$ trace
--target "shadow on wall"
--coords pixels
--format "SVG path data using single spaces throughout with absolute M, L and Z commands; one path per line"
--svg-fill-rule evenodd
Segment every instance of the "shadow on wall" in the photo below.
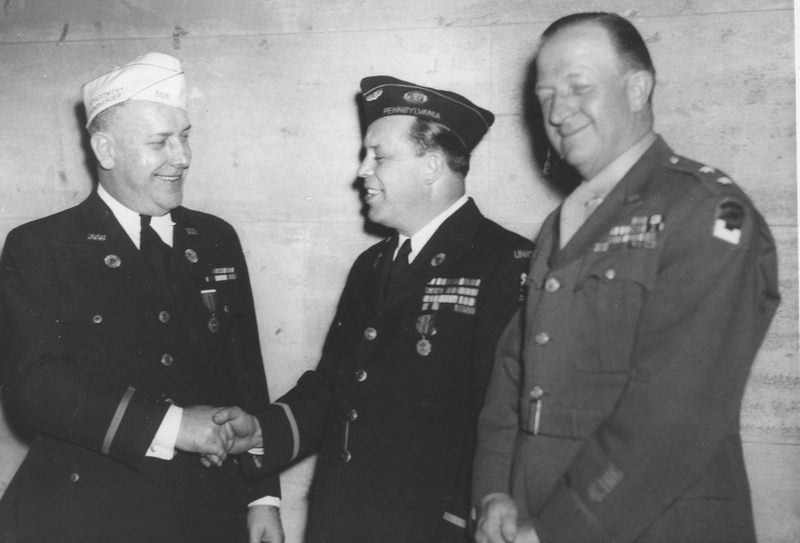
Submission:
M 78 124 L 78 129 L 81 136 L 81 146 L 84 156 L 84 165 L 92 181 L 92 188 L 96 187 L 98 183 L 97 163 L 93 152 L 91 148 L 91 138 L 86 128 L 87 120 L 86 111 L 82 101 L 75 103 L 74 107 L 75 119 Z
M 522 92 L 524 123 L 529 135 L 530 150 L 540 174 L 545 183 L 562 197 L 566 197 L 582 181 L 579 173 L 561 159 L 558 153 L 550 144 L 546 134 L 543 113 L 535 92 L 536 80 L 536 65 L 534 56 L 528 66 Z

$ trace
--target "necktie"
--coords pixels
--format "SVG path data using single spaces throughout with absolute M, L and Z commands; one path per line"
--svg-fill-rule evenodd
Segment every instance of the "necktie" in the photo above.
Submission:
M 397 286 L 410 266 L 408 261 L 408 257 L 411 251 L 411 243 L 409 237 L 400 248 L 391 267 L 387 289 L 387 293 L 389 292 Z
M 151 216 L 147 215 L 140 215 L 141 224 L 140 243 L 140 249 L 141 253 L 152 269 L 162 285 L 166 285 L 169 272 L 171 253 L 171 249 L 160 237 L 155 231 L 150 224 Z
M 578 187 L 562 205 L 559 238 L 561 249 L 565 246 L 588 218 L 603 201 L 604 197 L 593 194 L 588 188 L 587 184 L 585 183 Z

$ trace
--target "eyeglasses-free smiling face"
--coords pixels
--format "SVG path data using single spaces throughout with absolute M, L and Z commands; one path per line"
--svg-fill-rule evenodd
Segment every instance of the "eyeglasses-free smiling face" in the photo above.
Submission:
M 191 126 L 186 111 L 169 105 L 148 101 L 128 101 L 115 117 L 109 129 L 113 142 L 113 163 L 104 176 L 104 185 L 111 195 L 127 207 L 139 213 L 158 216 L 163 215 L 181 204 L 183 193 L 183 187 L 191 160 L 191 151 L 188 140 Z
M 418 156 L 417 150 L 409 135 L 410 128 L 415 119 L 413 116 L 396 115 L 381 118 L 370 124 L 364 139 L 365 156 L 358 170 L 358 176 L 364 179 L 364 187 L 366 191 L 365 201 L 369 207 L 368 216 L 371 221 L 392 228 L 405 235 L 411 235 L 426 222 L 420 223 L 427 209 L 429 188 L 423 182 L 426 163 L 425 155 Z
M 605 29 L 593 24 L 582 24 L 561 30 L 542 45 L 536 60 L 537 74 L 536 95 L 541 105 L 547 134 L 553 146 L 567 162 L 578 170 L 588 181 L 641 138 L 641 126 L 636 114 L 638 106 L 633 103 L 630 92 L 630 80 L 632 72 L 625 70 Z

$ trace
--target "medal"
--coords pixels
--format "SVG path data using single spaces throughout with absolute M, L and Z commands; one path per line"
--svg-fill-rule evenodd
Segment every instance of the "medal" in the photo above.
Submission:
M 423 337 L 423 339 L 419 340 L 416 345 L 416 349 L 418 353 L 422 356 L 428 356 L 431 351 L 431 344 L 428 340 Z
M 210 312 L 214 313 L 216 311 L 217 301 L 217 293 L 216 289 L 209 289 L 207 290 L 201 290 L 201 294 L 202 298 L 204 304 Z
M 422 356 L 427 356 L 430 354 L 432 347 L 431 342 L 427 339 L 426 335 L 433 335 L 437 332 L 433 326 L 435 314 L 424 314 L 426 315 L 421 315 L 417 318 L 416 327 L 417 331 L 421 334 L 422 338 L 417 342 L 416 347 L 417 352 Z
M 208 327 L 209 329 L 212 333 L 216 333 L 219 329 L 220 324 L 217 318 L 212 316 L 208 323 Z

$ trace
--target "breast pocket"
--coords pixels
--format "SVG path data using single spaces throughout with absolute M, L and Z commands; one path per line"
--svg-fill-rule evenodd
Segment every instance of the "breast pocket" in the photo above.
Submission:
M 631 249 L 605 254 L 598 258 L 589 259 L 576 282 L 575 304 L 575 321 L 578 328 L 577 332 L 591 348 L 591 355 L 585 353 L 575 358 L 579 370 L 590 371 L 624 372 L 629 370 L 631 349 L 635 340 L 641 309 L 654 284 L 657 270 L 658 254 L 655 250 Z

